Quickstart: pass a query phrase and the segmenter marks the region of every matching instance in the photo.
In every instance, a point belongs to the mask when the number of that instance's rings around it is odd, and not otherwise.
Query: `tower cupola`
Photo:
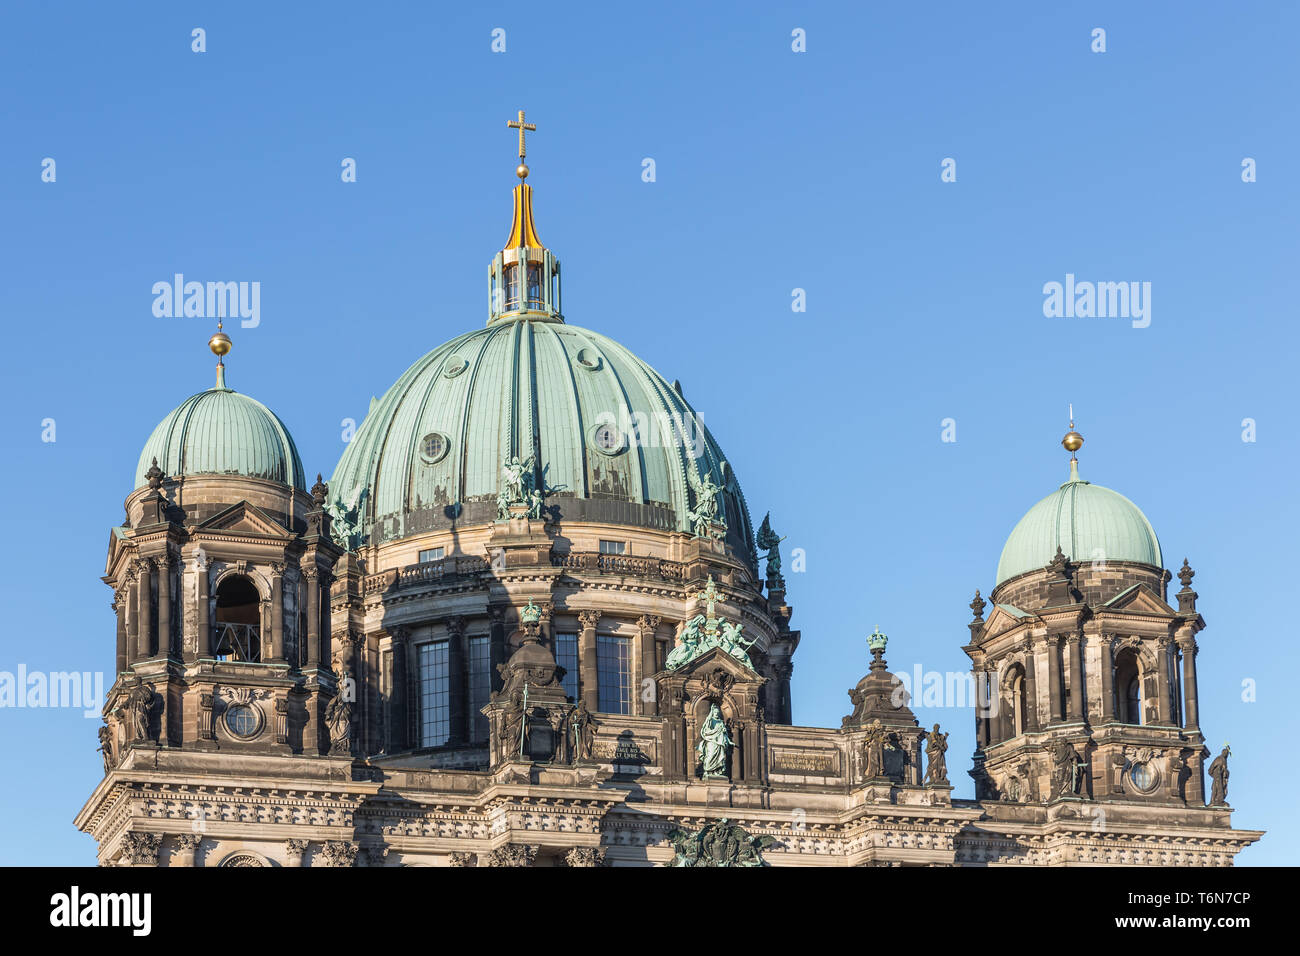
[[[493,259],[489,272],[489,324],[520,319],[562,322],[560,287],[560,264],[552,252],[543,245],[537,235],[532,206],[532,188],[525,182],[530,171],[525,162],[526,150],[525,133],[536,131],[536,125],[525,122],[525,111],[519,110],[517,120],[509,121],[508,126],[519,131],[518,151],[519,163],[515,171],[521,183],[513,188],[513,210],[510,234],[503,248]]]

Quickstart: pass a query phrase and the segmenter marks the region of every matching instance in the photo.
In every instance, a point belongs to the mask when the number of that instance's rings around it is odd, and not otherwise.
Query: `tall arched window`
[[[222,581],[217,590],[212,645],[214,657],[219,660],[230,660],[256,662],[260,661],[260,596],[253,582],[243,575],[234,575]]]
[[[1013,734],[1018,736],[1024,733],[1026,729],[1026,719],[1027,707],[1025,677],[1024,672],[1021,668],[1017,667],[1011,683],[1011,693],[1013,710],[1012,715],[1012,726]]]
[[[1136,652],[1131,647],[1120,652],[1115,661],[1114,678],[1114,691],[1116,698],[1116,718],[1123,723],[1139,725],[1143,723],[1142,672]]]

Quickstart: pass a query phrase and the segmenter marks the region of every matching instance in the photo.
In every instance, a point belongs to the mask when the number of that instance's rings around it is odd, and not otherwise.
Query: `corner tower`
[[[1166,602],[1168,580],[1155,531],[1137,506],[1121,495],[1080,478],[1077,452],[1084,442],[1072,423],[1062,443],[1071,454],[1069,480],[1029,510],[1012,531],[1001,554],[989,615],[978,591],[972,604],[971,640],[967,646],[980,698],[974,775],[979,799],[1018,802],[1091,801],[1149,806],[1205,807],[1202,763],[1207,754],[1200,724],[1196,674],[1196,636],[1206,624],[1197,610],[1191,568],[1184,562],[1176,608]]]

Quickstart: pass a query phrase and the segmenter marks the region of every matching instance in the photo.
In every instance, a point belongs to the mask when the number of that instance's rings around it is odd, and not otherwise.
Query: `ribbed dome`
[[[541,478],[562,520],[592,520],[684,531],[689,529],[688,510],[694,505],[693,484],[707,475],[724,491],[718,495],[718,517],[728,524],[728,541],[752,555],[752,532],[741,492],[714,439],[699,425],[699,458],[680,439],[682,422],[690,435],[698,420],[677,389],[621,345],[596,333],[556,321],[517,320],[497,323],[449,341],[418,360],[373,406],[341,458],[329,483],[334,504],[350,515],[360,535],[376,542],[440,528],[495,520],[503,463],[511,457],[535,458]],[[631,422],[641,422],[642,441],[628,435]]]
[[[1112,490],[1078,479],[1077,474],[1056,491],[1033,506],[1013,529],[1001,554],[996,579],[998,585],[1017,575],[1044,567],[1051,562],[1059,546],[1065,556],[1079,563],[1098,560],[1139,562],[1162,568],[1161,550],[1155,531],[1139,508],[1122,495]]]
[[[256,400],[227,388],[217,387],[193,395],[164,418],[154,430],[140,455],[135,481],[136,489],[147,484],[146,473],[155,457],[164,474],[170,477],[200,475],[235,475],[273,480],[306,490],[305,479],[300,457],[289,432],[273,412]]]

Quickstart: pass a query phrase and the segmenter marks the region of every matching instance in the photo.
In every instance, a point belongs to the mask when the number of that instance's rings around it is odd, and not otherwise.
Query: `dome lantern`
[[[536,130],[535,124],[525,123],[525,111],[519,110],[517,120],[507,122],[508,126],[519,131],[519,163],[515,172],[521,182],[514,187],[511,231],[503,249],[494,257],[489,270],[489,324],[520,319],[561,322],[560,264],[552,252],[541,243],[536,231],[532,207],[532,189],[525,181],[530,171],[525,162],[526,152],[525,134]]]

